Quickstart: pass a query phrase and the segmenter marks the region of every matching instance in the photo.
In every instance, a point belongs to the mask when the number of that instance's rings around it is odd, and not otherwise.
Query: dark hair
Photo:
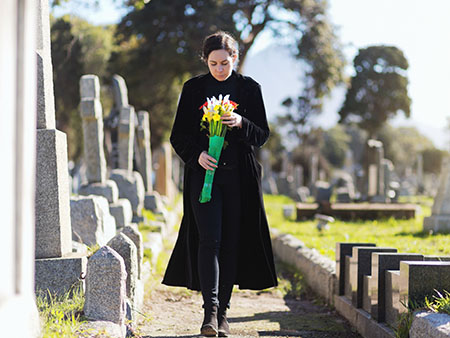
[[[206,37],[203,42],[202,54],[201,57],[204,62],[207,62],[208,57],[211,52],[215,50],[219,50],[223,49],[227,51],[231,56],[238,55],[238,46],[236,41],[231,34],[223,31],[219,31]]]

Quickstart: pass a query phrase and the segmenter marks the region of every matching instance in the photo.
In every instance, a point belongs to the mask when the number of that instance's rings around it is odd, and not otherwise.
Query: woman
[[[166,271],[163,283],[172,286],[184,286],[193,290],[201,290],[204,304],[204,319],[201,329],[201,335],[226,337],[230,333],[226,315],[234,284],[238,284],[241,289],[263,289],[277,285],[268,226],[263,203],[261,187],[261,165],[256,161],[253,148],[262,146],[270,135],[260,85],[252,79],[236,73],[233,69],[239,59],[235,40],[226,32],[219,32],[205,38],[203,46],[202,57],[209,69],[209,73],[189,79],[183,87],[170,139],[172,145],[185,164],[183,201],[184,213],[177,241]],[[199,109],[208,98],[221,95],[230,95],[230,99],[239,105],[235,111],[222,117],[222,123],[229,127],[225,139],[227,144],[222,151],[219,161],[208,155],[208,135],[200,127],[203,111]],[[208,203],[200,203],[199,198],[204,181],[205,171],[216,168],[211,199]]]

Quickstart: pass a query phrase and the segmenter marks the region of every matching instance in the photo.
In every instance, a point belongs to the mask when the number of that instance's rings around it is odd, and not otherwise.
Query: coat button
[[[225,167],[226,163],[226,162],[224,162],[223,164]]]

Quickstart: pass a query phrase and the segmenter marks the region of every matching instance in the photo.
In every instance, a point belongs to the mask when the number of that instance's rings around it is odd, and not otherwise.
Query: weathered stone
[[[72,232],[73,240],[92,246],[98,244],[102,246],[116,234],[116,226],[114,217],[110,215],[108,201],[104,197],[91,195],[87,196],[71,197],[71,208]]]
[[[36,194],[35,197],[36,204],[35,211],[36,218],[35,257],[39,258],[60,257],[71,252],[71,230],[69,198],[69,185],[67,161],[67,143],[65,134],[54,129],[37,129],[37,136]]]
[[[114,250],[108,246],[104,246],[95,253],[89,260],[87,267],[84,313],[89,320],[109,321],[120,325],[124,325],[125,315],[126,284],[127,274],[123,258]]]
[[[372,252],[397,252],[397,249],[393,248],[377,247],[352,247],[352,256],[350,260],[350,273],[351,295],[352,302],[355,307],[360,308],[362,307],[363,297],[363,289],[364,275],[371,275]]]
[[[436,291],[437,291],[443,294],[445,290],[450,290],[450,262],[428,261],[402,261],[400,264],[400,301],[407,305],[408,307],[412,304],[422,304],[426,297],[431,300],[433,295],[436,295]]]
[[[131,174],[133,166],[133,155],[134,143],[135,123],[134,119],[135,115],[134,108],[131,106],[126,106],[121,109],[120,113],[120,117],[118,129],[118,134],[119,168],[126,170],[129,175]]]
[[[139,232],[137,224],[133,223],[131,223],[123,228],[122,233],[132,240],[136,247],[137,251],[137,259],[138,275],[138,279],[141,279],[141,273],[143,258],[143,250],[144,246],[142,234]]]
[[[80,329],[81,332],[89,332],[90,337],[101,338],[125,338],[127,330],[126,325],[121,325],[114,323],[110,321],[88,321],[81,324]]]
[[[53,71],[51,59],[51,50],[49,10],[49,6],[41,0],[36,2],[37,10],[37,38],[36,42],[37,66],[37,129],[56,129],[55,116],[55,109],[53,85]]]
[[[107,180],[103,183],[92,183],[85,185],[81,186],[78,190],[78,194],[84,196],[93,195],[102,196],[107,199],[109,203],[116,203],[119,198],[119,190],[116,183],[112,180]]]
[[[172,154],[171,145],[166,141],[157,152],[157,157],[158,169],[156,175],[156,180],[155,189],[160,195],[167,196],[170,201],[174,196],[174,188],[172,178]]]
[[[126,84],[124,78],[119,75],[115,74],[112,79],[113,89],[113,95],[114,99],[115,107],[120,109],[121,108],[129,105],[128,98],[128,92]]]
[[[372,254],[372,264],[371,281],[369,287],[369,292],[371,308],[368,312],[372,314],[372,317],[380,322],[384,322],[386,309],[385,304],[386,282],[385,278],[387,270],[399,270],[400,266],[400,261],[408,260],[409,261],[422,261],[424,255],[407,253],[390,253],[376,252]]]
[[[100,85],[98,77],[94,75],[83,75],[80,80],[80,93],[81,97],[80,108],[80,114],[82,119],[84,142],[84,157],[87,167],[87,176],[89,184],[97,182],[105,183],[107,170],[103,142],[104,137],[103,130],[103,120],[102,107],[100,101]]]
[[[138,148],[140,156],[140,164],[138,169],[143,179],[146,193],[150,193],[153,191],[152,176],[152,159],[150,143],[150,134],[149,113],[146,111],[139,111],[137,115],[138,117],[137,140]]]
[[[132,222],[133,213],[131,204],[129,200],[124,198],[120,198],[122,199],[118,199],[116,203],[112,204],[109,205],[111,215],[115,218],[116,222],[116,229],[120,229],[128,225]]]
[[[121,169],[115,169],[111,171],[110,179],[116,182],[119,190],[119,197],[128,199],[130,202],[133,210],[133,214],[137,216],[141,216],[144,202],[145,194],[145,190],[142,178],[138,172],[132,172],[130,175],[127,170]]]
[[[144,200],[144,208],[153,212],[159,213],[163,211],[165,207],[162,201],[161,197],[158,192],[154,191],[150,194],[146,194]]]
[[[347,256],[351,257],[353,248],[357,246],[373,247],[377,246],[373,243],[355,243],[337,242],[336,245],[335,258],[336,256],[336,275],[338,279],[339,287],[338,295],[345,295],[345,257]]]
[[[87,259],[84,255],[76,254],[71,254],[70,256],[63,258],[53,258],[35,259],[35,290],[37,294],[41,294],[45,296],[49,293],[56,295],[62,296],[67,293],[70,294],[78,288],[84,289],[84,285],[82,279],[86,272]]]
[[[445,338],[450,337],[450,317],[448,314],[440,313],[421,312],[416,314],[415,313],[409,333],[409,338]]]
[[[116,251],[123,258],[125,265],[127,273],[126,285],[127,295],[133,302],[135,298],[135,292],[138,274],[138,262],[137,249],[135,245],[131,239],[123,233],[119,233],[109,241],[107,245]]]

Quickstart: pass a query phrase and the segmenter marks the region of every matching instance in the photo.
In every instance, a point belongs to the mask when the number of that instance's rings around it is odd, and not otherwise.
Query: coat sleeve
[[[260,85],[256,84],[251,90],[247,110],[242,118],[242,127],[239,131],[239,135],[242,140],[249,145],[253,146],[260,147],[266,142],[269,136],[270,132],[268,124]]]
[[[197,162],[201,152],[204,150],[200,145],[196,143],[196,132],[200,129],[200,125],[197,120],[195,115],[196,111],[192,104],[191,100],[192,96],[188,88],[185,83],[180,97],[176,114],[170,137],[170,141],[175,151],[180,157],[186,165],[196,168],[199,166]]]

